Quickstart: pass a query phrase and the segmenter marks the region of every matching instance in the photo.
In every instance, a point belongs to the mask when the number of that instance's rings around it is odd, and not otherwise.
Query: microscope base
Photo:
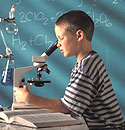
[[[20,109],[35,109],[37,108],[29,104],[21,103],[13,103],[11,108],[13,109],[11,110]]]

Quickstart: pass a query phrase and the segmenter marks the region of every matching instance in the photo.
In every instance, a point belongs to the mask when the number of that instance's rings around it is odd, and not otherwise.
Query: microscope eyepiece
[[[57,48],[58,41],[56,41],[45,53],[48,55],[46,56],[50,56],[58,47]]]

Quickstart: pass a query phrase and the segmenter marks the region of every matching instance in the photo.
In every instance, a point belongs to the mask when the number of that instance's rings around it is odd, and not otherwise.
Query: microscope
[[[57,45],[58,41],[56,41],[49,49],[40,56],[32,56],[32,58],[33,66],[24,67],[22,68],[18,68],[14,69],[14,87],[22,87],[23,83],[24,83],[25,79],[22,78],[22,75],[36,68],[37,68],[37,76],[38,80],[34,80],[34,79],[26,81],[29,83],[34,85],[38,87],[42,87],[44,84],[45,83],[50,83],[50,81],[43,81],[41,80],[42,76],[40,75],[42,75],[42,71],[44,71],[49,74],[50,72],[48,68],[47,67],[46,60],[48,57],[49,56],[57,49]]]
[[[23,74],[27,73],[27,72],[31,71],[36,68],[37,72],[37,80],[31,79],[33,80],[28,80],[27,82],[27,86],[30,87],[30,85],[33,85],[37,87],[41,87],[44,86],[44,83],[50,83],[50,81],[43,81],[42,78],[42,71],[44,71],[49,74],[50,72],[50,71],[47,67],[46,61],[49,55],[50,56],[57,48],[58,41],[56,41],[49,49],[40,56],[32,56],[32,58],[33,66],[24,67],[20,68],[15,68],[14,71],[14,79],[13,86],[16,87],[23,87],[25,80],[26,79],[22,78]],[[27,108],[35,108],[31,105],[22,103],[16,103],[16,101],[13,93],[13,99],[12,110],[16,109]]]

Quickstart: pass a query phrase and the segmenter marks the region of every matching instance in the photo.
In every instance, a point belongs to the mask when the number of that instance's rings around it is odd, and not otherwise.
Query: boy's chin
[[[66,54],[64,54],[64,57],[70,57],[70,55]]]

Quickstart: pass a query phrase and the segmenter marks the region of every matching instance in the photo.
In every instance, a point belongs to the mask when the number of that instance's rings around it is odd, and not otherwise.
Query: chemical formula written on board
[[[41,22],[44,26],[45,25],[51,24],[51,22],[55,22],[57,18],[61,16],[64,12],[62,11],[57,11],[57,13],[53,16],[49,16],[47,17],[45,13],[41,11],[39,12],[21,12],[19,13],[20,23],[23,23],[35,21]],[[101,13],[97,16],[98,15],[94,12],[88,11],[87,14],[92,18],[95,23],[95,27],[97,27],[100,25],[98,24],[103,24],[107,27],[111,27],[112,25],[112,23],[110,22],[108,17],[103,13]]]
[[[41,46],[47,44],[45,45],[49,46],[53,44],[53,41],[49,40],[48,35],[44,34],[38,34],[35,36],[30,36],[28,40],[22,40],[19,34],[15,35],[17,36],[13,35],[12,36],[12,44],[13,46],[17,44],[21,45],[21,49],[22,51],[26,51],[29,46],[35,46],[33,45],[37,46]]]

